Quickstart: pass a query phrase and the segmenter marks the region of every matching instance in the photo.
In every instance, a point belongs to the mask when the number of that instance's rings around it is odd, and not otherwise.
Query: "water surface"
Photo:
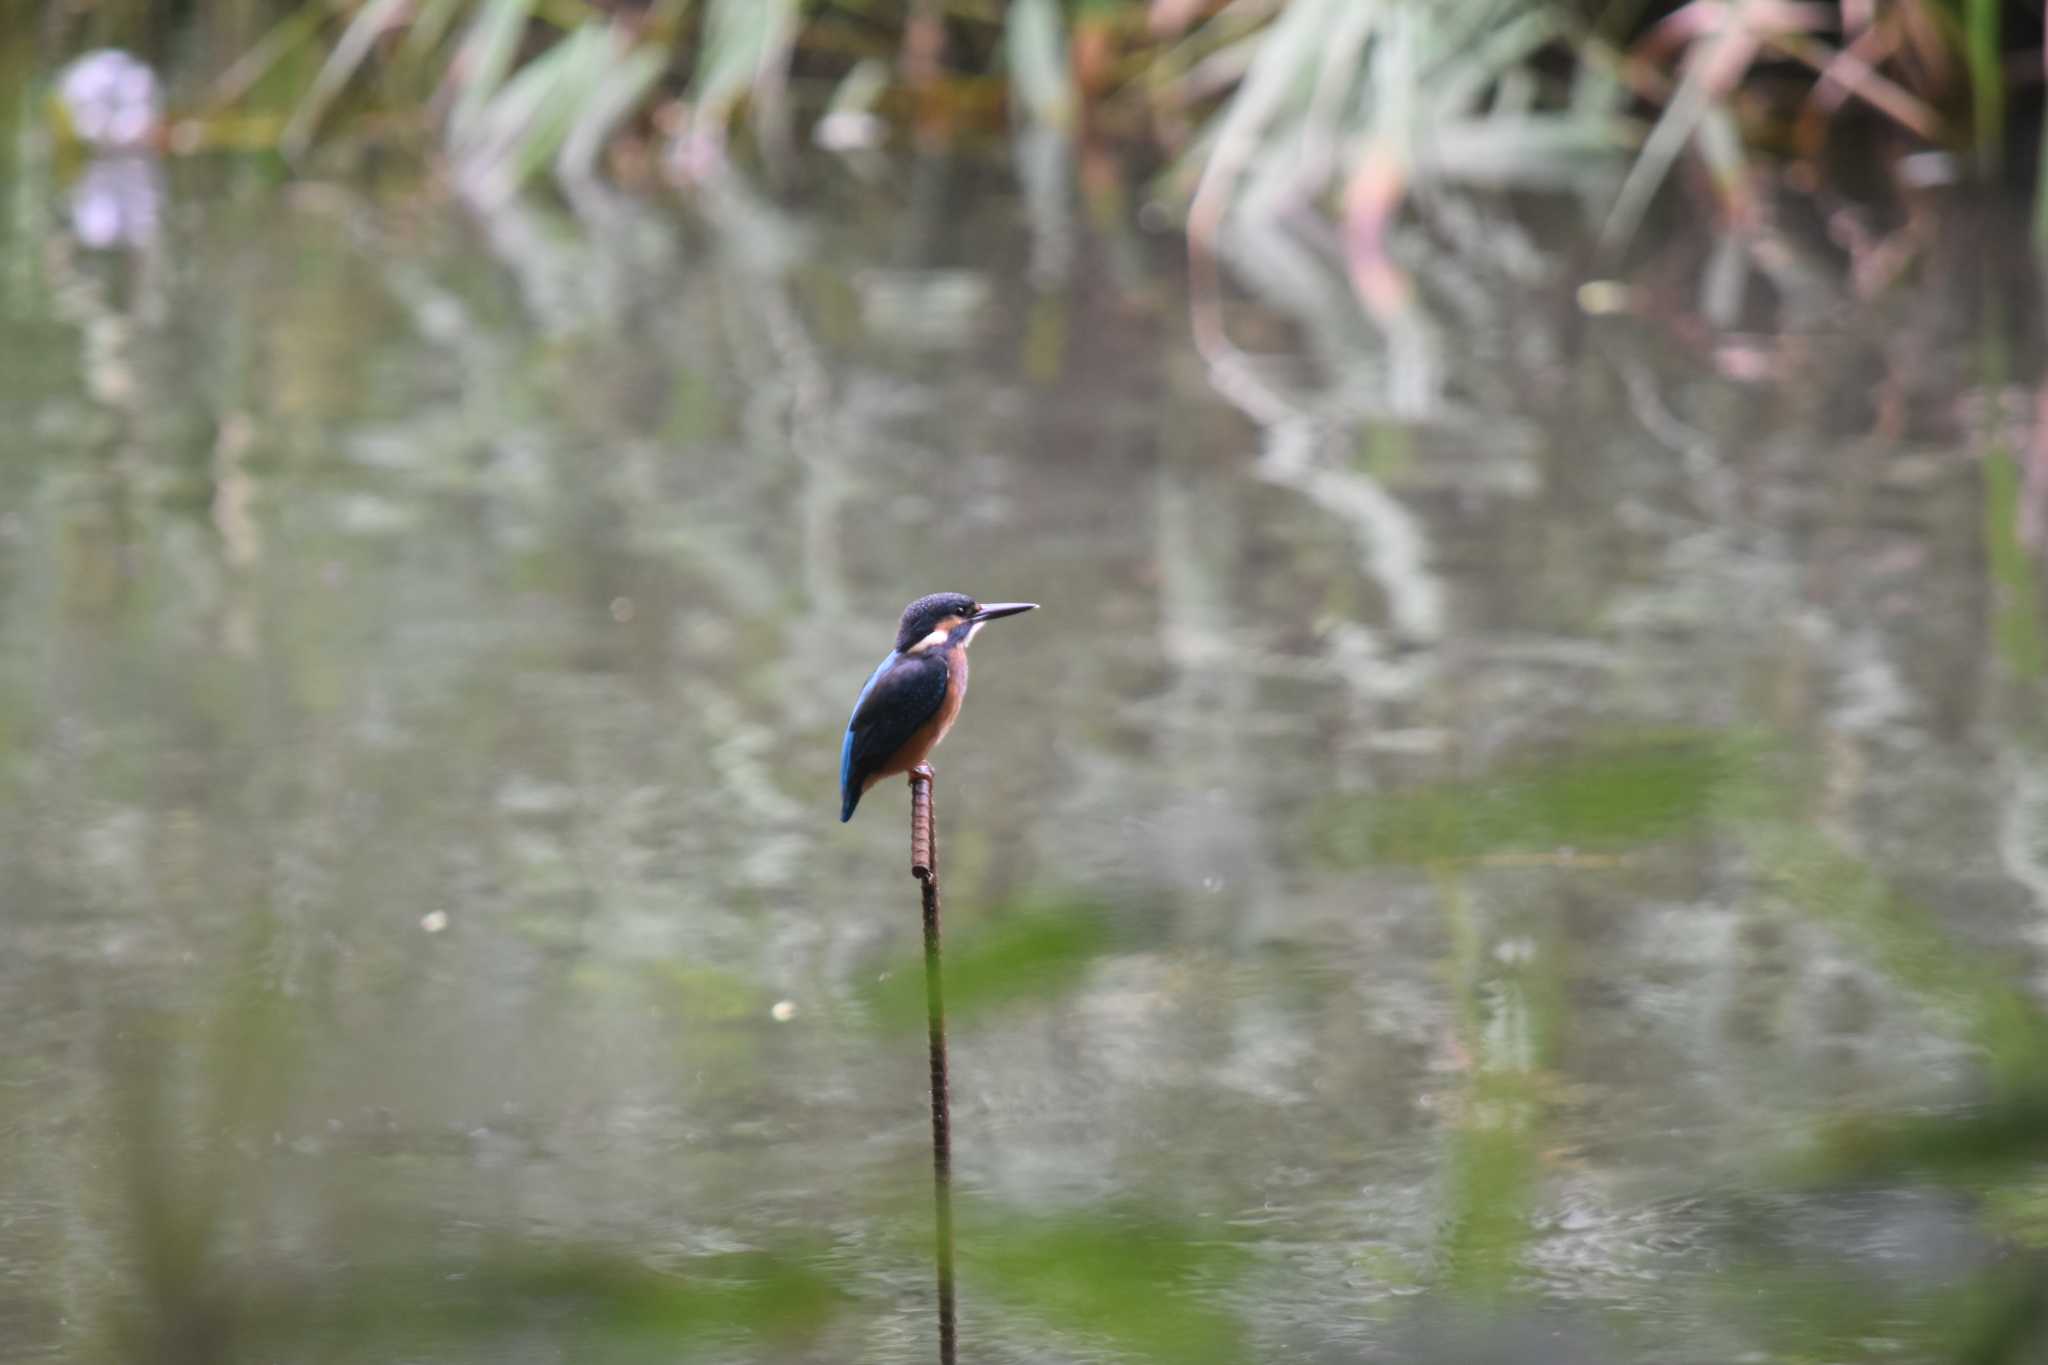
[[[525,200],[482,215],[412,180],[284,182],[255,160],[127,166],[129,191],[163,194],[136,248],[88,250],[57,172],[20,161],[0,255],[0,859],[4,859],[7,1141],[0,1144],[0,1359],[916,1361],[932,1356],[921,991],[901,789],[878,788],[849,826],[835,820],[837,735],[905,600],[937,588],[1046,605],[981,637],[972,699],[938,766],[949,915],[963,1337],[977,1362],[1943,1359],[1995,1278],[2048,1230],[2030,1169],[1955,1182],[1889,1168],[1845,1188],[1807,1180],[1843,1117],[1963,1113],[2038,1076],[2048,827],[2038,455],[2030,455],[2034,297],[2016,216],[1957,202],[1909,284],[1867,301],[1824,251],[1796,290],[1757,273],[1719,327],[1695,307],[1714,241],[1671,225],[1627,268],[1628,310],[1590,317],[1569,215],[1447,200],[1401,244],[1420,310],[1383,331],[1359,314],[1309,237],[1241,242],[1224,350],[1194,346],[1178,241],[1112,212],[1032,219],[1004,166],[939,158],[891,163],[872,184],[822,159],[781,188],[736,175],[682,194]]]

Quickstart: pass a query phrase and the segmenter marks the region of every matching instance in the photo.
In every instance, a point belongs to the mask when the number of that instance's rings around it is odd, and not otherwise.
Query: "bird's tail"
[[[849,784],[845,789],[843,799],[841,819],[843,823],[850,821],[860,800],[863,793],[861,787],[856,784]]]

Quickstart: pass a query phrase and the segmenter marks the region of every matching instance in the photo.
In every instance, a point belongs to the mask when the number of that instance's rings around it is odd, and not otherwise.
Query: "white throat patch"
[[[953,631],[957,629],[964,618],[957,616],[951,616],[943,619],[933,631],[910,646],[905,652],[915,654],[942,646],[947,643]]]

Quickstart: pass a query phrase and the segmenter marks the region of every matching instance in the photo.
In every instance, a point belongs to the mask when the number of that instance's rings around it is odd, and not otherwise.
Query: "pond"
[[[1303,232],[1237,242],[1227,298],[1190,304],[1181,239],[1098,165],[1084,197],[967,153],[720,174],[686,191],[538,193],[481,210],[390,168],[288,179],[265,157],[96,166],[100,190],[19,147],[0,242],[0,859],[4,859],[7,1141],[0,1145],[0,1359],[908,1362],[934,1355],[919,928],[900,784],[836,820],[839,733],[906,600],[939,588],[1045,604],[982,635],[966,715],[941,753],[964,1358],[984,1362],[1941,1360],[2028,1307],[2048,1187],[1985,1136],[2038,1096],[2048,915],[2048,779],[2035,290],[2020,212],[1952,192],[1913,211],[1902,282],[1870,292],[1819,227],[1731,250],[1703,223],[1663,222],[1603,280],[1570,206],[1443,196],[1397,245],[1409,301],[1375,322]]]

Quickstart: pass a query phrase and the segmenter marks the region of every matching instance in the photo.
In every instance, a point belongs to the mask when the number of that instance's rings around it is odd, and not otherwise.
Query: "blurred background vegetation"
[[[0,1144],[0,1360],[913,1361],[933,1356],[916,922],[896,806],[832,820],[836,734],[904,599],[939,586],[1048,604],[980,652],[974,707],[945,753],[963,1340],[973,1361],[2014,1361],[2048,1352],[2048,573],[2048,384],[2042,380],[2041,13],[1997,0],[1551,4],[1530,0],[617,0],[0,4],[0,822],[7,1141]]]
[[[739,135],[772,167],[787,167],[801,130],[845,151],[908,137],[966,141],[1042,128],[1062,140],[1145,148],[1201,249],[1228,213],[1319,209],[1340,226],[1353,273],[1368,303],[1398,307],[1398,287],[1377,275],[1387,227],[1406,201],[1438,184],[1561,185],[1599,157],[1625,156],[1625,177],[1604,218],[1603,243],[1625,243],[1680,158],[1695,157],[1723,216],[1738,222],[1758,216],[1757,158],[1812,192],[1830,178],[1830,158],[1858,160],[1862,177],[1927,178],[1947,174],[1913,149],[1964,151],[1974,172],[2028,179],[2040,140],[2041,14],[2009,0],[1865,0],[1839,5],[1782,0],[1459,0],[1016,0],[547,0],[384,0],[380,3],[7,2],[12,68],[98,45],[126,48],[173,73],[164,141],[183,153],[211,147],[274,147],[296,162],[434,150],[455,182],[490,200],[546,172],[572,183],[602,171],[631,184],[658,172],[701,173]]]

